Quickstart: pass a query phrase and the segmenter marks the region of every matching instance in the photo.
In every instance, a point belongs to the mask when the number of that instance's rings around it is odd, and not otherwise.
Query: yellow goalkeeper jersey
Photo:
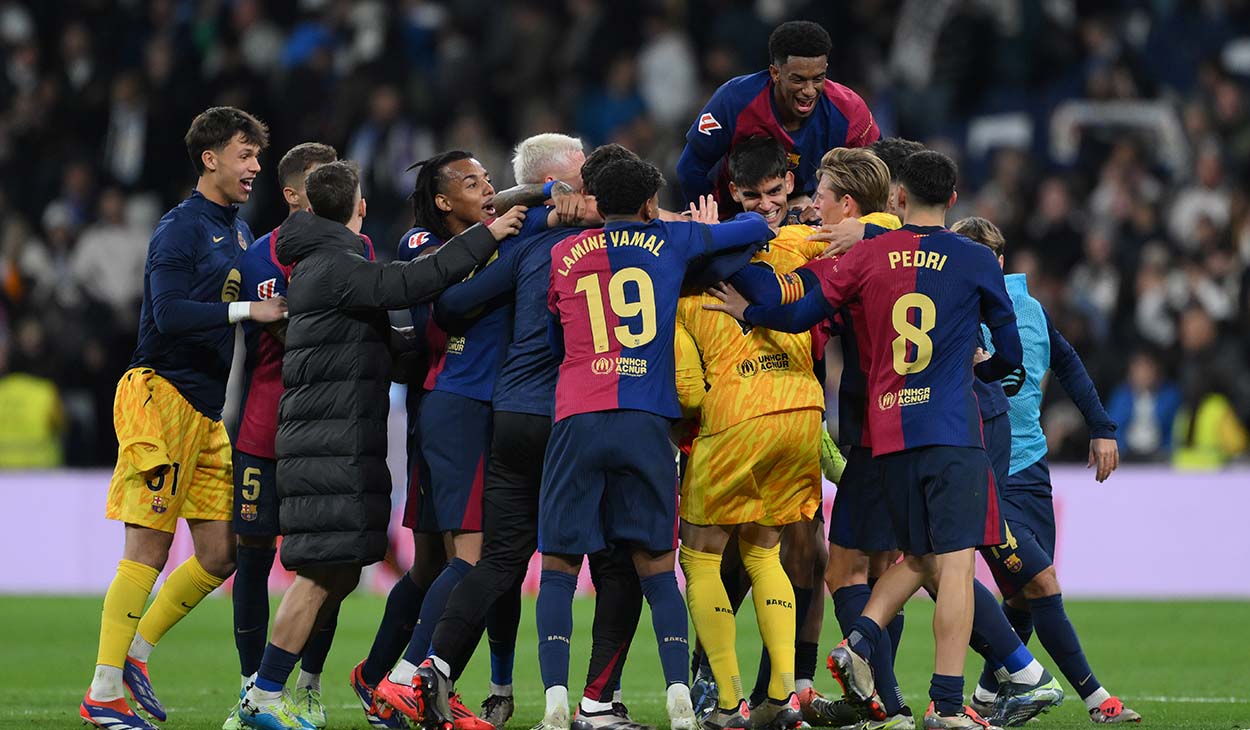
[[[746,328],[727,315],[702,309],[704,304],[717,301],[708,294],[682,296],[678,304],[675,346],[677,385],[684,415],[699,418],[699,435],[713,434],[760,415],[809,408],[824,409],[823,391],[813,372],[812,340],[810,333],[790,334],[759,328]],[[787,273],[807,263],[824,249],[824,243],[805,240],[816,229],[803,225],[782,226],[775,238],[752,259],[780,273]]]

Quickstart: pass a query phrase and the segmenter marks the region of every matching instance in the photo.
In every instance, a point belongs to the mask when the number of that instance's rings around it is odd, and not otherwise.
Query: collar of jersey
[[[204,210],[210,215],[215,217],[228,226],[233,226],[238,214],[239,207],[235,205],[222,206],[208,199],[201,193],[197,190],[193,190],[189,199]]]
[[[924,226],[909,224],[904,224],[901,228],[914,232],[924,234],[931,234],[946,230],[945,226]]]

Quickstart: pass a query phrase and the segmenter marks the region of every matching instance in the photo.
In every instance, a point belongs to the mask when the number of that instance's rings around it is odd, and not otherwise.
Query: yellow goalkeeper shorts
[[[803,409],[759,416],[737,424],[717,433],[697,436],[693,442],[681,489],[680,512],[683,520],[694,525],[733,525],[754,522],[775,527],[812,518],[821,505],[820,437],[822,412],[818,409]]]
[[[106,508],[106,518],[172,533],[178,519],[230,520],[232,516],[233,486],[231,445],[223,423],[204,416],[186,401],[173,385],[149,368],[131,368],[119,381],[114,400],[114,423],[119,446],[117,462],[110,484]]]

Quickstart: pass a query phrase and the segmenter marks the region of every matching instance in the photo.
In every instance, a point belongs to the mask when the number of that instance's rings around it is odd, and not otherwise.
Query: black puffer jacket
[[[385,557],[392,481],[386,464],[392,332],[385,309],[402,309],[431,298],[487,260],[497,247],[491,232],[479,224],[451,240],[436,254],[417,261],[384,264],[368,261],[360,238],[344,226],[306,212],[295,212],[282,226],[275,250],[281,264],[294,264],[287,292],[289,315],[276,446],[283,565],[290,569],[329,564],[370,564]]]

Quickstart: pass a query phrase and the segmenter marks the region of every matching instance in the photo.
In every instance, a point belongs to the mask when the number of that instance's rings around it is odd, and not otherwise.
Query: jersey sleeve
[[[1091,438],[1115,438],[1117,426],[1104,408],[1096,389],[1083,363],[1073,347],[1054,326],[1047,312],[1043,309],[1050,340],[1051,361],[1050,366],[1064,389],[1082,414],[1090,431]]]
[[[195,239],[199,232],[194,224],[172,222],[163,227],[154,235],[149,248],[150,270],[149,282],[152,298],[152,312],[157,327],[163,334],[178,334],[228,325],[228,302],[202,302],[191,299],[190,294],[194,280],[196,256]]]
[[[434,307],[437,319],[465,319],[476,310],[488,305],[494,300],[509,294],[514,290],[516,264],[522,256],[518,245],[507,245],[520,239],[513,237],[505,240],[501,246],[500,255],[468,279],[452,286],[443,292],[435,302]]]
[[[733,87],[728,83],[721,86],[702,109],[686,134],[686,145],[677,163],[677,172],[680,187],[688,202],[693,201],[701,195],[712,193],[715,185],[710,176],[711,171],[729,150],[732,143],[737,114]]]
[[[690,232],[687,239],[686,257],[687,262],[701,256],[744,246],[752,243],[772,240],[775,234],[759,213],[739,213],[732,219],[713,225],[679,222],[668,225],[673,226],[690,226]]]
[[[1005,288],[1005,282],[996,258],[988,248],[976,246],[968,263],[972,270],[980,300],[981,318],[989,332],[993,353],[989,360],[977,364],[974,369],[978,378],[986,382],[997,381],[1023,365],[1023,350],[1017,327],[1014,307]]]
[[[693,418],[698,416],[706,394],[706,384],[702,358],[694,338],[686,328],[679,310],[675,328],[675,348],[676,386],[680,405],[684,416]]]
[[[807,331],[829,317],[832,313],[826,304],[819,290],[814,289],[796,302],[778,305],[752,305],[747,307],[743,315],[748,324],[778,331],[797,334]]]
[[[848,147],[864,147],[872,144],[880,139],[880,131],[867,104],[859,94],[849,88],[839,84],[830,82],[825,86],[825,93],[847,120],[847,133],[843,146]]]

